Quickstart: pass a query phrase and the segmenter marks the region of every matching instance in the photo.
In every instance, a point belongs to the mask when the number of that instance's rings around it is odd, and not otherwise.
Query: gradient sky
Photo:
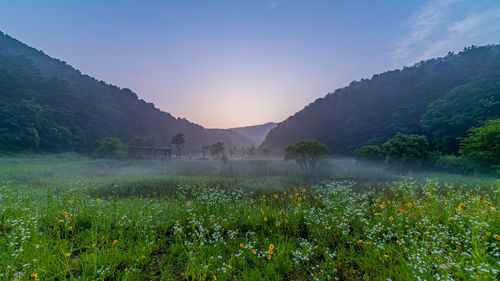
[[[423,59],[445,55],[450,51],[457,51],[466,46],[500,43],[500,1],[431,0],[427,1],[324,1],[304,0],[200,1],[180,0],[176,1],[76,0],[16,0],[0,2],[0,30],[49,55],[65,61],[84,73],[118,86],[132,89],[139,97],[176,116],[185,118],[209,128],[224,128],[264,123],[270,121],[282,121],[316,99],[352,81],[370,77],[374,74],[412,64]]]

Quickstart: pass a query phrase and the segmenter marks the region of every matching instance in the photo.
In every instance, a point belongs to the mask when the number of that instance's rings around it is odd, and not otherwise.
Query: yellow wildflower
[[[67,216],[68,214],[67,210],[66,212],[65,210],[62,214],[63,216]]]
[[[240,243],[240,247],[243,248],[245,246],[244,243]]]
[[[394,219],[391,215],[389,218],[390,221],[393,221]]]
[[[118,241],[117,240],[113,240],[113,243],[114,245],[118,243]]]
[[[71,255],[71,253],[66,253],[65,255],[66,257],[70,257]]]
[[[297,206],[300,207],[301,207],[301,203],[298,203]]]
[[[66,201],[69,203],[67,204],[74,204],[74,201],[70,200]]]
[[[67,229],[68,231],[72,231],[73,229],[70,225]]]
[[[37,280],[38,276],[38,274],[37,273],[33,273],[29,276],[35,280]],[[1,208],[1,204],[0,206]]]
[[[496,240],[500,240],[500,235],[496,234],[493,236]]]
[[[264,221],[267,222],[268,218],[267,220],[267,216],[266,218],[265,216]]]

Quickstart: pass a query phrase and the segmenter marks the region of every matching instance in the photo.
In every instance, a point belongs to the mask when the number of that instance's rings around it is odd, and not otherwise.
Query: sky
[[[9,1],[1,0],[0,5],[0,31],[71,65],[84,73],[117,86],[133,90],[139,97],[176,116],[184,118],[208,128],[226,128],[282,121],[316,99],[347,85],[352,81],[370,77],[374,74],[411,65],[421,60],[445,55],[450,51],[459,51],[467,46],[500,43],[500,0],[363,1],[275,0],[228,1],[108,0],[21,0]]]

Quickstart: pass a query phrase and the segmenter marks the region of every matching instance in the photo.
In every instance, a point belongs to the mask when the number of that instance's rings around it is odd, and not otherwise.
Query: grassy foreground
[[[151,178],[135,178],[135,187],[130,190],[130,182],[105,178],[106,186],[98,178],[72,178],[61,181],[1,181],[0,190],[0,280],[287,280],[497,280],[500,276],[500,228],[498,206],[500,195],[500,181],[481,187],[447,185],[435,180],[414,180],[407,178],[360,189],[357,182],[328,180],[311,186],[268,189],[237,188],[239,184],[228,186],[204,179],[165,178],[158,183]],[[161,185],[171,191],[160,195]],[[142,196],[149,187],[151,196]],[[130,196],[120,190],[129,190]]]

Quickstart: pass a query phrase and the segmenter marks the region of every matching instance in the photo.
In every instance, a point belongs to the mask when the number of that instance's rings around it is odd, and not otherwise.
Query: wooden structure
[[[172,148],[168,147],[144,147],[144,150],[147,157],[156,158],[171,158],[172,154]]]

